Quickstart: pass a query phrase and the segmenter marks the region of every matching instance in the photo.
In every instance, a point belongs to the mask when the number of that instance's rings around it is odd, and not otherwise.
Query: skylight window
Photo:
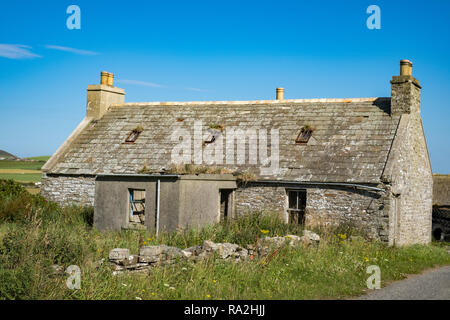
[[[205,139],[204,143],[207,144],[213,143],[216,139],[215,135],[213,134],[209,134],[207,138]]]
[[[131,131],[131,132],[128,136],[125,141],[125,143],[134,143],[137,139],[143,130],[144,129],[140,126],[137,127]]]
[[[308,125],[305,125],[301,130],[295,141],[298,144],[307,144],[314,130],[314,128]]]
[[[214,142],[220,137],[222,133],[223,127],[222,125],[210,125],[210,128],[207,129],[208,135],[204,141],[203,140],[203,145],[210,144]]]

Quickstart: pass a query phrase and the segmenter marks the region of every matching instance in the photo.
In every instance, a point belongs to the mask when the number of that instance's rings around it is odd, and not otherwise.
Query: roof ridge
[[[159,105],[200,105],[223,104],[237,104],[235,105],[244,104],[272,104],[295,103],[309,103],[313,102],[326,103],[337,103],[370,102],[380,99],[388,100],[391,97],[370,97],[368,98],[325,98],[303,99],[295,99],[273,100],[254,100],[232,101],[225,101],[227,100],[219,101],[184,101],[175,102],[177,101],[169,102],[171,101],[163,102],[129,102],[121,104],[114,104],[110,107],[131,106],[136,106]]]

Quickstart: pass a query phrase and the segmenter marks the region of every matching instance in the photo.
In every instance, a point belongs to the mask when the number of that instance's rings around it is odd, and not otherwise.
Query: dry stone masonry
[[[124,271],[141,272],[148,270],[152,267],[157,266],[174,264],[179,261],[187,261],[198,262],[213,257],[228,261],[237,262],[265,257],[270,253],[287,245],[294,247],[299,245],[314,246],[318,245],[320,241],[320,236],[312,231],[305,230],[303,236],[289,235],[282,237],[265,237],[260,239],[256,245],[249,245],[242,247],[236,244],[228,243],[215,243],[209,240],[205,240],[201,246],[195,246],[184,249],[165,245],[145,246],[141,247],[138,255],[131,254],[128,248],[114,248],[109,253],[109,262],[112,267],[114,275]]]

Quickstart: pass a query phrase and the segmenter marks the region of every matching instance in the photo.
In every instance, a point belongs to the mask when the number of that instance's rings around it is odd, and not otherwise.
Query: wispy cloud
[[[30,51],[31,47],[26,45],[16,44],[0,44],[0,57],[3,57],[11,59],[22,59],[37,58],[42,57]]]
[[[200,92],[208,92],[208,90],[204,89],[189,87],[185,88],[185,90]]]
[[[119,83],[135,85],[151,87],[160,88],[165,88],[166,86],[160,84],[149,82],[142,81],[136,80],[119,79],[115,82]]]
[[[69,52],[80,55],[97,55],[100,53],[91,51],[78,49],[69,47],[54,45],[45,45],[45,48],[50,49],[62,51]]]

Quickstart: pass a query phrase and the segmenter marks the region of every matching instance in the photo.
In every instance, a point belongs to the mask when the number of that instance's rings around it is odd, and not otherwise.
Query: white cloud
[[[99,53],[91,51],[78,49],[73,48],[69,47],[60,46],[56,45],[45,45],[46,48],[49,49],[57,50],[62,51],[69,52],[81,55],[98,55]]]
[[[200,92],[208,92],[208,90],[204,89],[196,88],[189,87],[185,88],[186,90]]]
[[[42,57],[30,51],[31,47],[30,46],[18,44],[0,44],[0,57],[3,57],[11,59],[22,59],[37,58]]]
[[[115,82],[119,83],[135,85],[145,86],[150,87],[163,88],[166,86],[155,83],[142,81],[136,80],[119,79]]]

